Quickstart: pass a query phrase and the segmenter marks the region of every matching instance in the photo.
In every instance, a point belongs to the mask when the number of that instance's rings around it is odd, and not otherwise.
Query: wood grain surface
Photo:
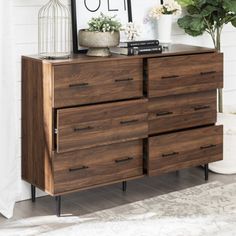
[[[180,169],[206,164],[210,162],[218,161],[223,159],[223,126],[211,126],[208,127],[172,133],[171,134],[161,135],[149,138],[148,151],[149,154],[148,159],[148,175],[156,175],[165,173],[173,171]]]
[[[51,154],[54,148],[53,143],[53,120],[52,99],[51,101],[52,93],[51,69],[50,65],[45,65],[37,61],[24,58],[22,61],[22,178],[47,192],[51,193],[53,188],[53,179],[51,167]]]
[[[223,54],[219,53],[210,54],[188,55],[184,56],[168,57],[148,59],[148,95],[150,98],[155,97],[159,97],[171,95],[183,94],[195,92],[206,91],[224,87],[223,86]]]
[[[216,90],[204,92],[198,93],[192,93],[188,94],[155,98],[150,99],[148,103],[148,107],[149,113],[148,117],[149,127],[149,134],[155,134],[193,127],[212,124],[216,123],[216,104],[217,100],[216,95]]]
[[[133,98],[138,98],[143,96],[143,69],[142,71],[143,63],[142,59],[132,59],[127,61],[117,61],[113,60],[109,62],[102,62],[82,64],[77,64],[57,66],[54,67],[54,84],[55,88],[54,99],[54,107],[61,107],[78,105],[95,103]]]
[[[55,193],[61,193],[61,192],[84,188],[95,185],[104,184],[118,180],[122,181],[128,178],[143,176],[143,140],[136,140],[136,141],[121,143],[93,148],[71,152],[64,154],[56,154],[54,165],[55,187]]]
[[[223,147],[223,136],[222,127],[213,126],[216,121],[216,88],[223,87],[223,55],[213,49],[183,45],[172,45],[160,54],[141,55],[132,57],[116,55],[106,58],[87,57],[86,55],[73,55],[69,60],[43,60],[36,56],[28,57],[22,56],[22,178],[28,182],[54,196],[60,195],[76,191],[142,177],[144,168],[148,170],[148,175],[156,175],[180,169],[204,164],[222,159]]]
[[[118,60],[123,61],[133,59],[159,58],[175,56],[186,55],[201,54],[210,53],[214,53],[217,51],[213,48],[209,48],[196,46],[180,44],[171,44],[168,49],[164,49],[162,53],[154,54],[137,55],[133,56],[128,56],[116,54],[112,54],[112,56],[108,57],[89,57],[85,55],[87,54],[73,54],[69,59],[59,60],[45,60],[45,63],[55,66],[69,65],[81,63],[109,62],[113,60]],[[33,60],[43,61],[42,60],[38,55],[33,55],[29,57]]]
[[[67,109],[61,109],[58,111],[57,122],[58,131],[57,138],[57,151],[62,152],[93,147],[101,145],[110,144],[118,142],[148,137],[147,108],[147,100],[145,99],[113,103]]]

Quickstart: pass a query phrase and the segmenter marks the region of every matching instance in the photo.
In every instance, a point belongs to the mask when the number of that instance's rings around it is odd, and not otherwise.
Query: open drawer
[[[185,168],[187,168],[221,160],[223,159],[223,126],[211,126],[202,128],[179,132],[151,137],[148,144],[148,152],[147,167],[149,175],[156,175],[165,173]]]
[[[57,136],[56,140],[57,144],[57,152],[63,152],[94,147],[132,140],[134,140],[147,137],[148,133],[147,112],[147,100],[144,99],[112,103],[64,109],[59,109],[57,112]]]

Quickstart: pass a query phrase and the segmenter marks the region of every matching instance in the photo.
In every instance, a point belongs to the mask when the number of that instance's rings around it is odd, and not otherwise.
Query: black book
[[[142,41],[137,41],[125,42],[121,42],[119,46],[120,47],[133,47],[148,46],[158,46],[159,44],[159,40],[144,40]]]
[[[150,54],[161,53],[162,51],[162,46],[143,46],[141,47],[116,47],[110,48],[110,51],[113,53],[124,55],[130,56],[133,55],[137,55]]]

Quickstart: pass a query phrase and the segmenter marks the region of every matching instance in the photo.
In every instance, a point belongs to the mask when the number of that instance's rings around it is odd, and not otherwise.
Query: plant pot
[[[93,32],[87,31],[83,29],[79,31],[79,42],[80,46],[85,47],[89,49],[87,53],[88,56],[106,57],[111,55],[109,48],[112,47],[119,45],[120,39],[120,33],[118,32],[110,33],[112,32]]]
[[[158,39],[163,46],[168,46],[171,42],[172,23],[172,15],[161,15],[161,16],[157,21],[157,29]]]
[[[216,173],[223,174],[236,174],[236,126],[235,128],[236,120],[236,114],[232,114],[220,113],[218,115],[218,123],[224,125],[224,150],[223,152],[224,160],[217,162],[209,164],[209,169],[214,172]]]

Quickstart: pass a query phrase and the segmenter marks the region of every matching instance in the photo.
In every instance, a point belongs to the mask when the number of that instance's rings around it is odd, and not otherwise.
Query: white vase
[[[161,15],[161,16],[157,21],[157,33],[158,39],[163,46],[168,46],[171,42],[172,23],[172,15]]]
[[[223,157],[224,157],[223,161],[221,161],[209,164],[209,169],[214,172],[216,173],[223,174],[236,174],[236,115],[234,114],[219,113],[218,116],[218,124],[223,124],[224,126],[224,144]]]

